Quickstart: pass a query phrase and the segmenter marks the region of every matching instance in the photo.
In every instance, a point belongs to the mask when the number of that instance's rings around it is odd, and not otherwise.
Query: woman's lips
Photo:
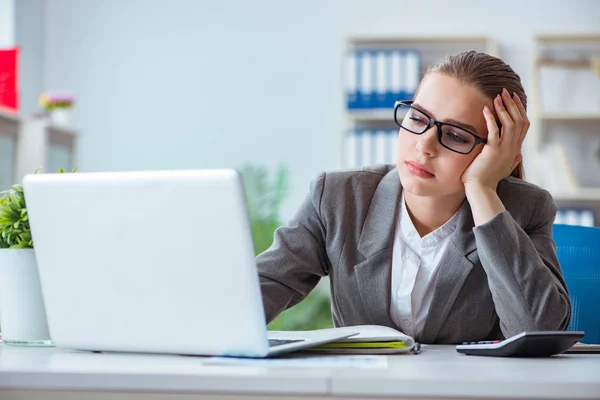
[[[432,178],[436,176],[428,170],[424,165],[416,162],[410,161],[409,162],[405,162],[405,164],[409,172],[419,177],[424,178]]]

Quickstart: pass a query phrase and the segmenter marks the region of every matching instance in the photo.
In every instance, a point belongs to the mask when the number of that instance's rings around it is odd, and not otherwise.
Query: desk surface
[[[173,394],[191,393],[227,396],[244,395],[264,396],[269,395],[320,398],[343,398],[353,396],[377,398],[394,397],[561,398],[600,398],[600,354],[563,355],[541,359],[518,359],[469,356],[458,354],[453,346],[426,346],[420,355],[379,356],[387,361],[382,368],[364,369],[341,367],[312,368],[288,367],[262,360],[258,365],[208,365],[210,358],[168,355],[93,353],[51,348],[29,348],[0,345],[0,394],[18,391],[42,391],[133,392]]]

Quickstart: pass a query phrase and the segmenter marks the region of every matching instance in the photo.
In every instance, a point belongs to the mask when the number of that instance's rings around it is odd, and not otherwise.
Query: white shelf
[[[558,113],[550,112],[542,113],[539,118],[544,121],[600,121],[600,111],[596,112],[580,112],[582,113],[572,112]]]
[[[563,42],[567,43],[580,42],[596,42],[600,40],[600,33],[596,34],[594,33],[586,34],[568,33],[563,34],[542,34],[534,36],[534,40],[536,40],[539,42]]]
[[[528,178],[538,183],[550,180],[555,176],[559,182],[564,171],[577,171],[578,176],[573,176],[573,180],[586,186],[558,193],[552,192],[556,200],[565,203],[585,203],[596,210],[597,218],[600,218],[600,187],[589,187],[599,185],[594,172],[598,165],[595,156],[598,134],[597,126],[600,121],[600,111],[588,105],[597,102],[596,80],[593,71],[596,57],[600,54],[600,32],[586,34],[569,33],[565,34],[535,35],[532,42],[531,73],[530,110],[533,109],[527,147],[527,159],[540,161],[540,165],[547,165],[548,169],[543,169],[532,162],[532,168],[528,172]],[[542,160],[541,156],[550,145],[556,145],[570,156],[564,160],[553,162],[549,159]],[[560,108],[561,101],[572,106]],[[579,101],[589,97],[589,101]]]
[[[55,145],[66,147],[73,155],[75,152],[76,144],[79,134],[75,129],[52,125],[42,119],[21,119],[17,113],[10,113],[0,109],[0,136],[7,136],[15,142],[15,156],[13,168],[13,182],[21,182],[25,175],[34,171],[41,166],[45,166],[48,159],[49,145]]]
[[[67,127],[63,127],[54,125],[48,125],[47,128],[50,143],[61,146],[66,147],[72,151],[74,151],[75,147],[75,142],[79,135],[75,129]]]
[[[574,192],[553,193],[553,198],[557,201],[600,201],[600,188],[581,188]]]
[[[432,43],[437,45],[440,44],[444,45],[454,43],[489,43],[493,41],[489,36],[458,36],[446,35],[444,36],[374,36],[351,37],[347,39],[349,43],[360,45],[385,44],[412,43],[421,43],[425,44]]]
[[[11,138],[15,139],[18,135],[20,124],[20,120],[19,115],[15,113],[11,113],[0,109],[0,136],[7,136]]]
[[[389,122],[394,125],[394,111],[391,107],[387,109],[382,109],[348,110],[347,114],[348,118],[357,122]]]

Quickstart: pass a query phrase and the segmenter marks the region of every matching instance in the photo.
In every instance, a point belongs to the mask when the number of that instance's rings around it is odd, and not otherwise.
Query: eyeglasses
[[[397,125],[406,130],[414,134],[420,135],[426,132],[433,125],[437,126],[438,140],[443,147],[460,154],[469,154],[477,145],[487,143],[486,139],[482,138],[467,130],[456,125],[437,121],[422,111],[412,106],[413,101],[400,101],[395,103],[394,118]]]

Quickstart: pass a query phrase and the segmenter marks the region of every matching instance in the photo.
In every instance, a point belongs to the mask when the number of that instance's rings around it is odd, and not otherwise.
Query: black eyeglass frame
[[[413,106],[413,101],[396,101],[394,108],[394,122],[400,127],[414,134],[421,135],[431,128],[432,124],[436,126],[438,135],[437,134],[438,141],[443,147],[451,151],[461,154],[470,154],[476,146],[480,144],[487,144],[487,139],[482,138],[466,129],[457,125],[438,121],[434,119],[425,112]],[[458,151],[447,146],[442,141],[442,126],[446,125],[461,129],[474,137],[475,141],[471,149],[467,152]],[[401,125],[401,121],[398,121],[398,108],[404,106],[417,111],[426,116],[429,120],[427,125],[422,132],[416,132]]]

